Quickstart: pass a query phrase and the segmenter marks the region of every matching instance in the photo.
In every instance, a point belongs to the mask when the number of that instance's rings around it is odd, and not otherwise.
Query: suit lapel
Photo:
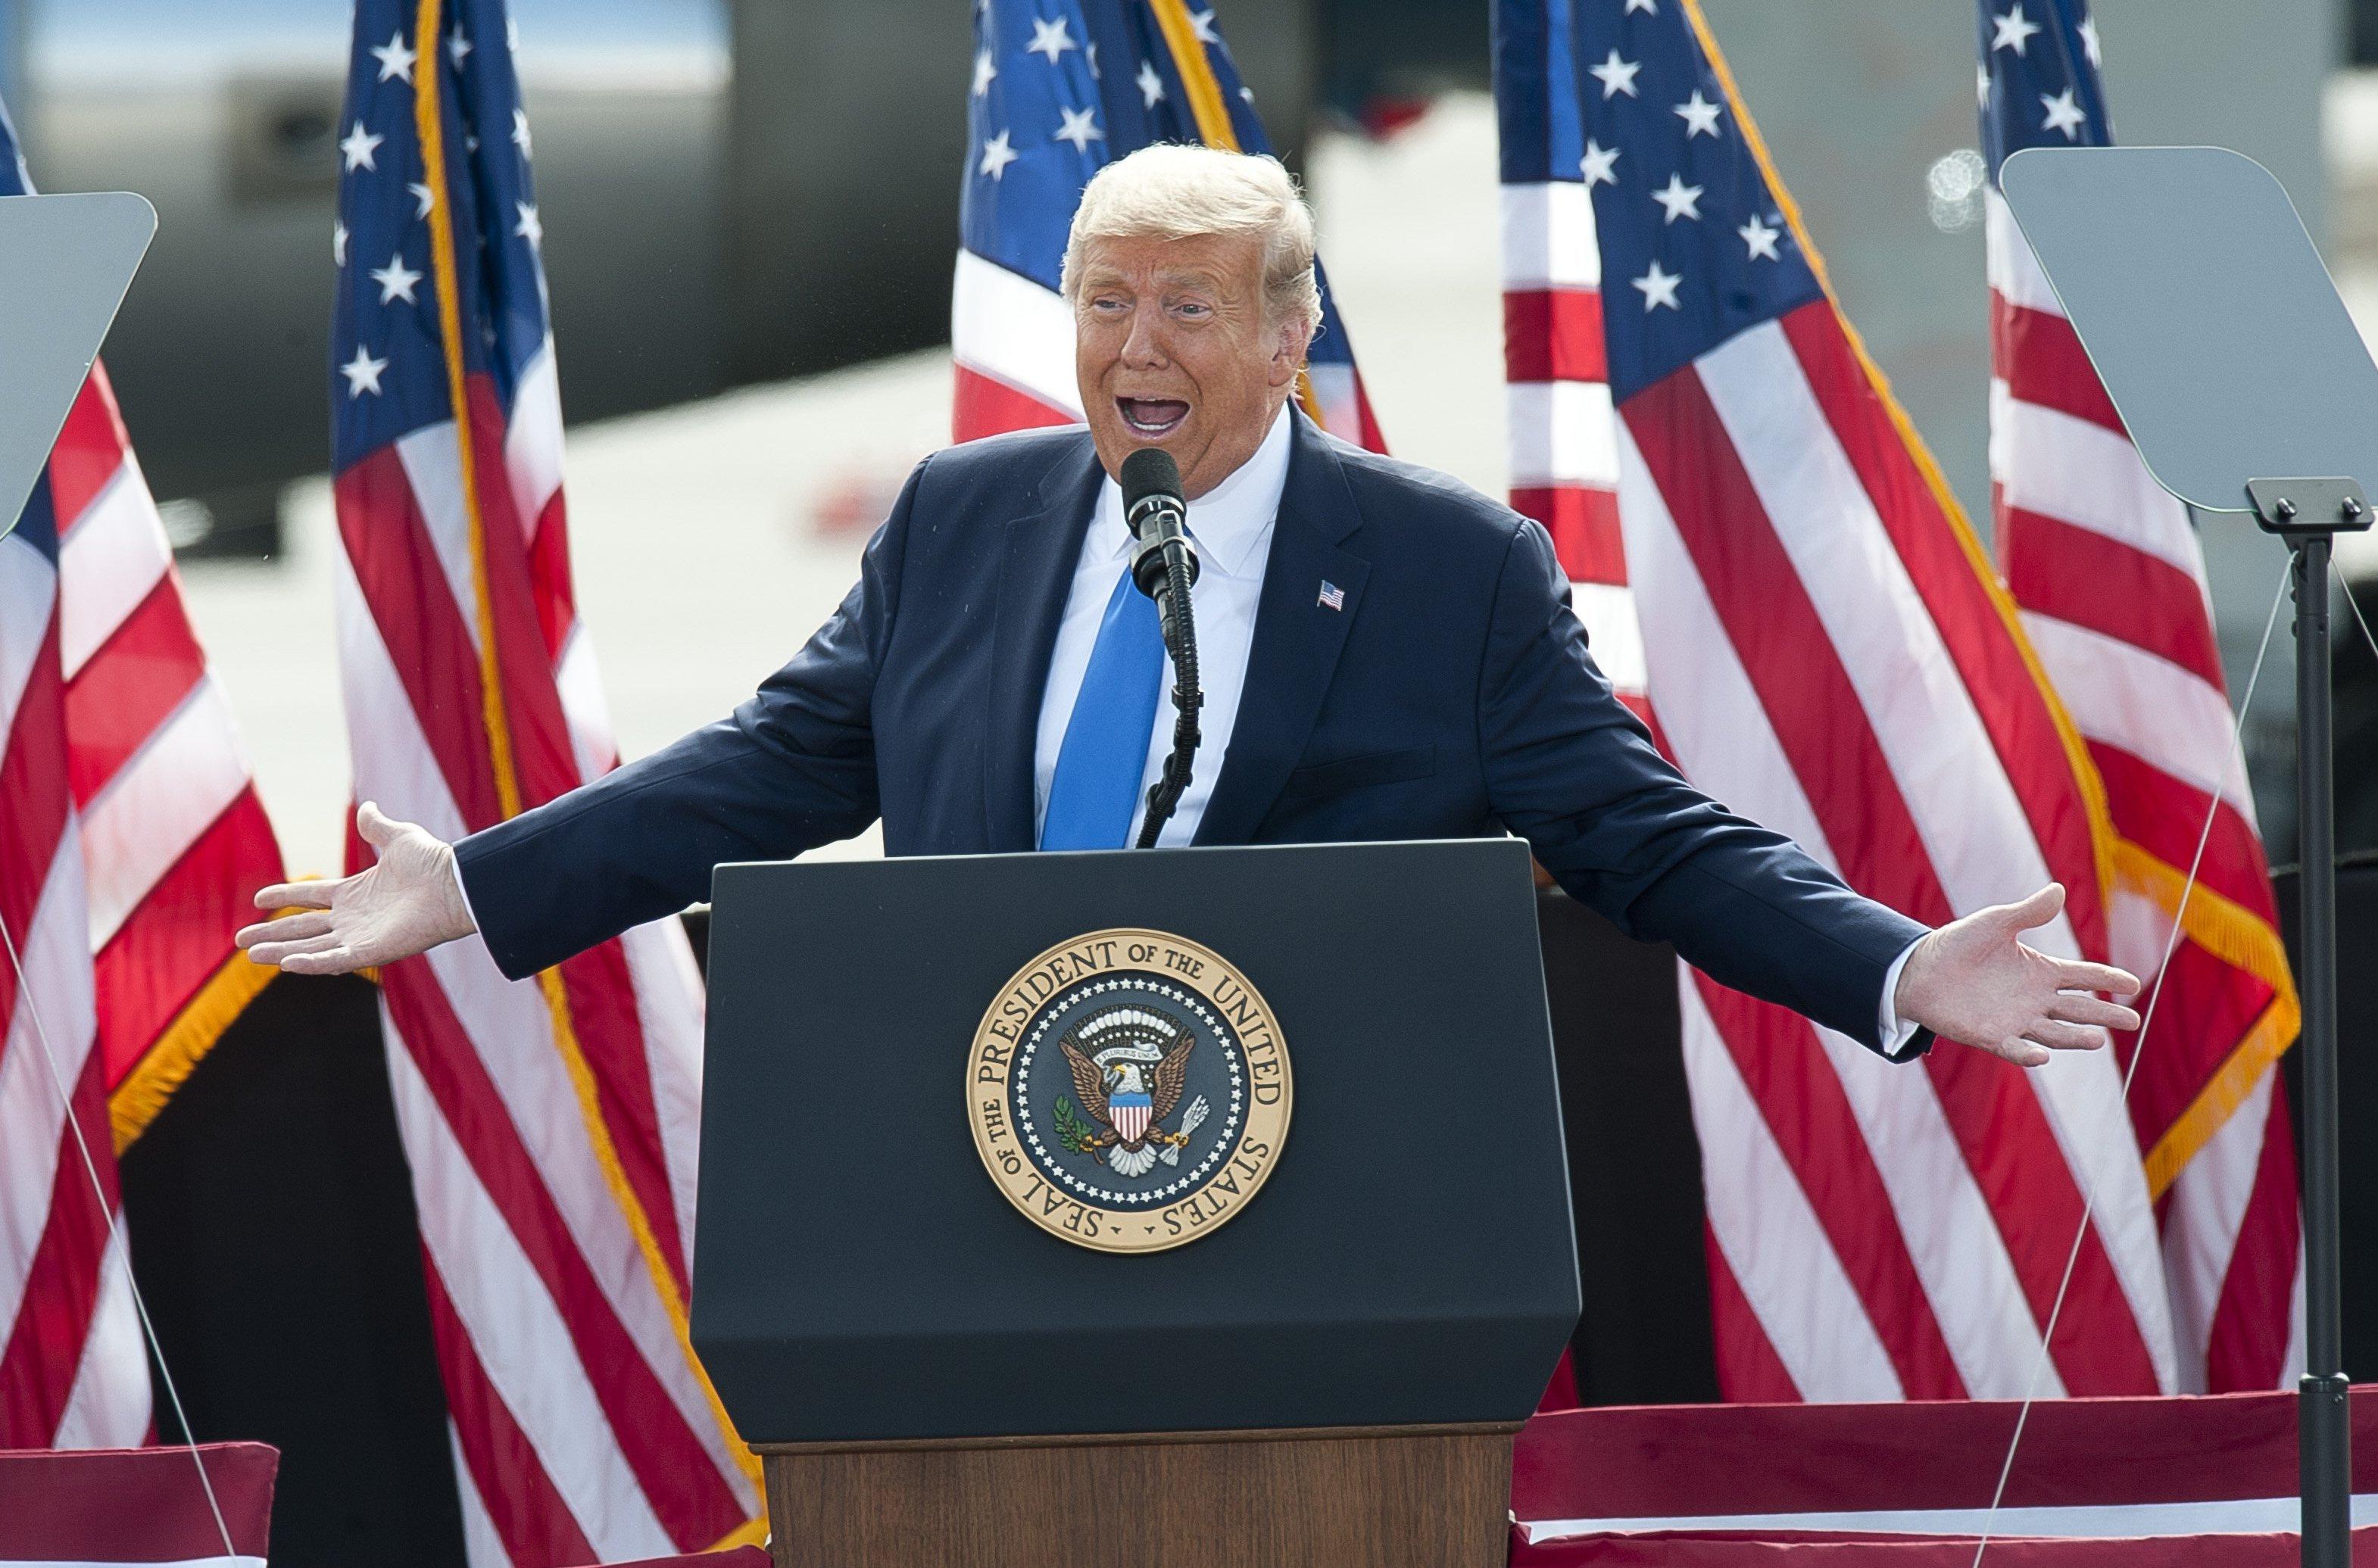
[[[1032,498],[1035,509],[1009,521],[1001,559],[985,747],[985,793],[990,852],[1015,852],[1035,849],[1034,752],[1042,696],[1063,608],[1103,474],[1086,431],[1078,443],[1048,473]]]
[[[1300,412],[1294,417],[1291,462],[1267,566],[1243,692],[1227,755],[1193,842],[1203,845],[1248,843],[1303,754],[1360,604],[1368,563],[1339,546],[1362,523],[1337,457],[1321,433]],[[1343,592],[1342,607],[1333,608],[1320,600],[1325,583]]]

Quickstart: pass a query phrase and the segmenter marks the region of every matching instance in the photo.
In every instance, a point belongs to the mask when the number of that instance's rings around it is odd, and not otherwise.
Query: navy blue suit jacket
[[[1441,474],[1340,444],[1298,415],[1236,725],[1212,793],[1195,839],[1200,844],[1396,840],[1519,833],[1561,886],[1639,937],[1665,940],[1719,981],[1783,1004],[1874,1047],[1887,966],[1924,928],[1851,892],[1792,844],[1699,795],[1662,759],[1591,661],[1549,539],[1540,527]],[[1058,623],[1102,474],[1087,431],[1073,427],[1005,436],[944,449],[919,465],[864,556],[860,579],[828,623],[734,715],[457,846],[467,897],[498,965],[515,978],[705,897],[715,863],[787,857],[882,821],[890,856],[1027,851],[1036,847],[1033,746]],[[1344,591],[1342,610],[1318,602],[1325,581]]]

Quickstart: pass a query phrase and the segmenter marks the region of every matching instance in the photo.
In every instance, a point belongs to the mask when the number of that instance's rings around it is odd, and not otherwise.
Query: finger
[[[350,973],[366,965],[353,949],[338,946],[317,952],[293,954],[282,966],[288,973],[302,975],[339,975]]]
[[[330,907],[332,899],[344,886],[347,879],[270,885],[258,891],[252,899],[257,908],[267,910],[287,908],[325,909]]]
[[[235,945],[243,950],[251,948],[259,942],[294,940],[301,938],[324,934],[331,929],[331,916],[321,911],[309,911],[254,924],[240,929],[234,936]]]
[[[2060,883],[2052,882],[2016,904],[2000,906],[1990,912],[1998,916],[2000,923],[2014,931],[2025,931],[2048,925],[2061,910],[2065,901],[2065,891]]]
[[[2057,961],[2056,984],[2060,991],[2104,991],[2119,997],[2137,995],[2143,983],[2131,972],[2114,966],[2081,961]]]
[[[2064,1022],[2050,1017],[2036,1021],[2025,1029],[2024,1037],[2055,1050],[2094,1050],[2101,1048],[2109,1041],[2105,1030],[2092,1026]]]
[[[411,825],[388,817],[374,802],[366,801],[359,807],[356,819],[358,832],[365,840],[376,849],[383,849]]]
[[[2139,1014],[2131,1008],[2082,992],[2060,992],[2048,1008],[2049,1017],[2072,1023],[2135,1032],[2140,1026]]]
[[[2050,1059],[2050,1051],[2044,1046],[2025,1037],[2014,1037],[2000,1042],[1992,1048],[1993,1053],[2021,1067],[2031,1068],[2043,1065]]]
[[[275,940],[261,942],[248,950],[251,961],[258,964],[285,966],[285,961],[294,956],[322,952],[342,946],[344,940],[337,936],[325,934],[302,940],[289,941]]]

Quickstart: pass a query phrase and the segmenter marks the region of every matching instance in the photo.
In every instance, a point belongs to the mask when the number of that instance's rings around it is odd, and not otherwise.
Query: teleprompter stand
[[[1024,1568],[1089,1555],[1161,1568],[1255,1568],[1255,1564],[1500,1565],[1507,1551],[1512,1434],[1534,1406],[1579,1313],[1579,1280],[1528,855],[1509,840],[1001,856],[720,868],[715,877],[692,1337],[727,1409],[764,1464],[778,1563],[813,1568]],[[1051,1202],[1036,1220],[993,1179],[991,1149],[1020,1153],[1013,1118],[980,1123],[983,1030],[1037,959],[1123,930],[1167,934],[1218,959],[1199,971],[1153,957],[1139,972],[1236,999],[1211,981],[1226,964],[1261,994],[1292,1071],[1292,1107],[1260,1187],[1195,1239],[1163,1251],[1104,1251],[1067,1237],[1153,1234],[1163,1215]],[[1192,1177],[1230,1135],[1232,1079],[1190,1077],[1213,1108],[1174,1166],[1069,1165],[1106,1193]],[[1047,1055],[1115,996],[1099,992],[1039,1040]],[[1055,1143],[1054,1113],[1045,1100],[1029,1137]],[[1015,1029],[997,1059],[1012,1064],[1030,1035]],[[1104,983],[1067,960],[1064,984]]]
[[[2340,1330],[2332,688],[2329,663],[2331,553],[2335,534],[2371,525],[2367,478],[2378,477],[2378,365],[2373,365],[2286,192],[2267,171],[2239,153],[2210,148],[2027,150],[2008,159],[2002,178],[2007,200],[2154,478],[2200,512],[2247,513],[2289,545],[2295,613],[2303,1082],[2303,1189],[2307,1366],[2299,1389],[2302,1562],[2321,1568],[2347,1568],[2350,1547],[2349,1424]],[[2222,759],[2206,758],[2204,777],[2220,777]]]

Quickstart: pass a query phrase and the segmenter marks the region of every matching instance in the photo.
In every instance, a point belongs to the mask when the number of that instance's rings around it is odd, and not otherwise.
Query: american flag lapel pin
[[[1345,602],[1344,591],[1337,585],[1324,579],[1321,583],[1316,603],[1320,606],[1341,612]]]

